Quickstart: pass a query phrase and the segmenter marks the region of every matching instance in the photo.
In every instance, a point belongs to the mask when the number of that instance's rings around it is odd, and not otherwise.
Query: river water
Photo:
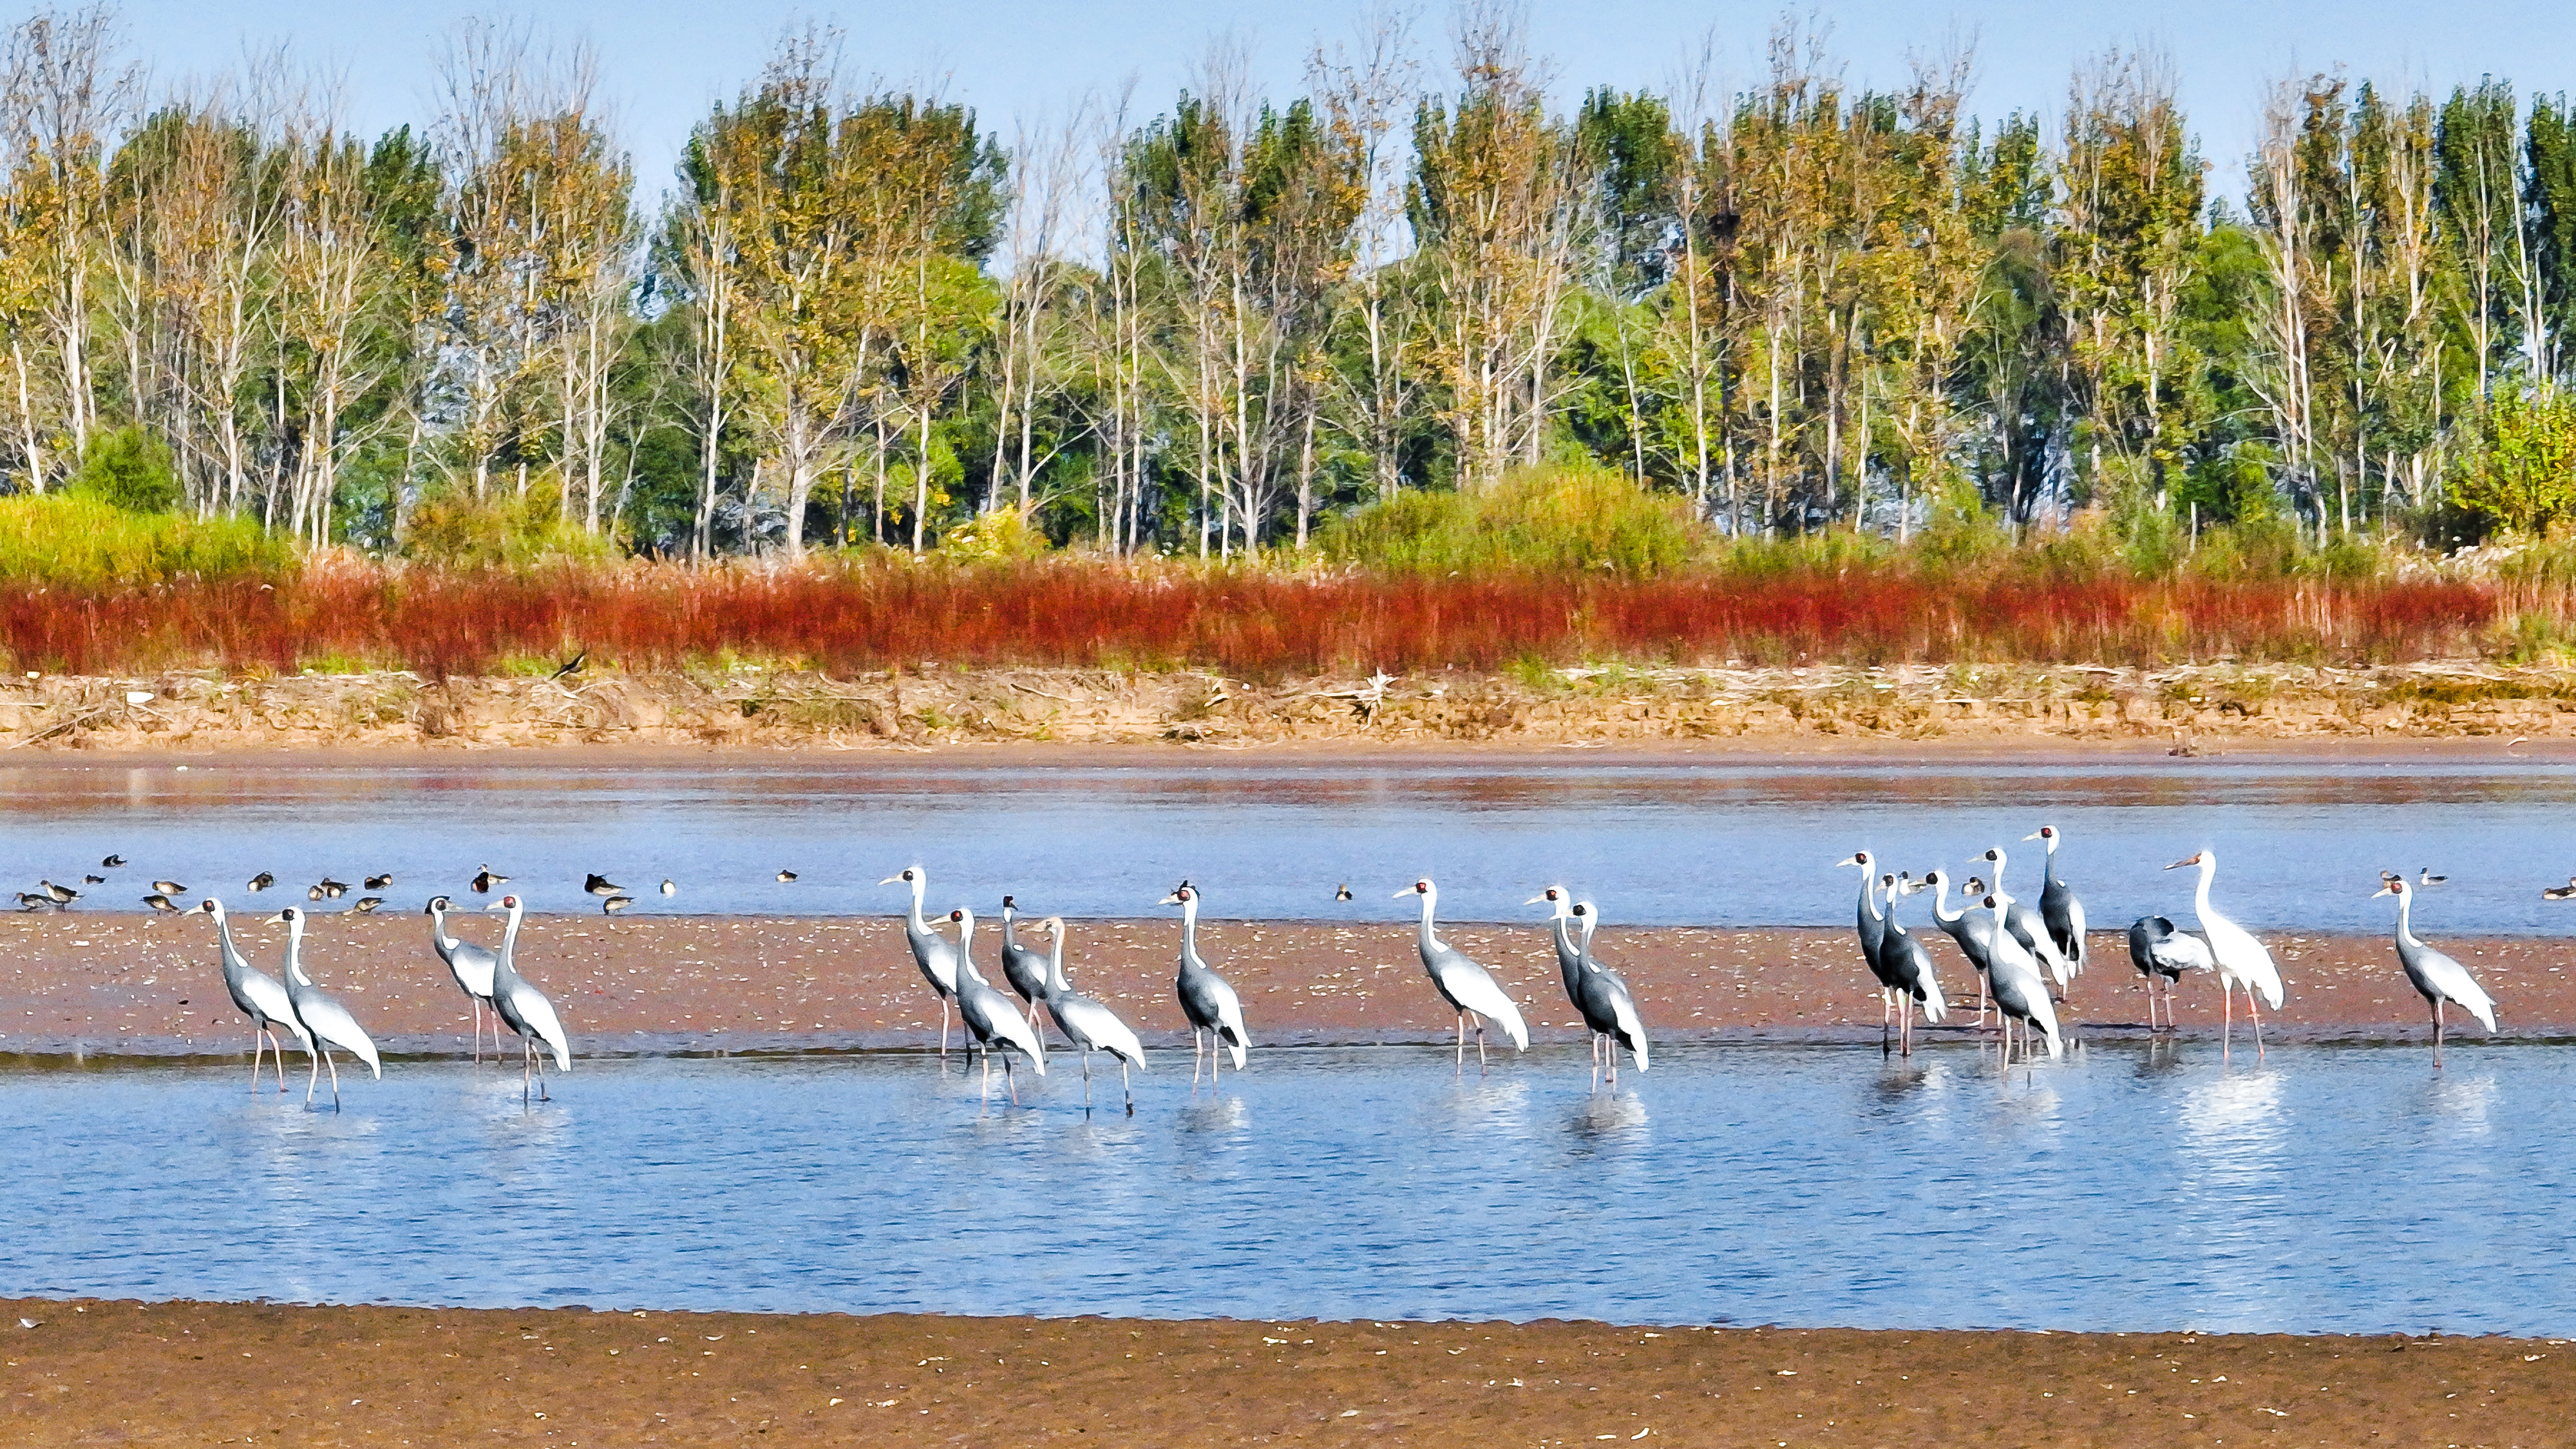
[[[1411,1047],[1261,1051],[1252,1071],[1195,1093],[1172,1053],[1137,1078],[1139,1112],[1084,1111],[1069,1059],[1017,1109],[980,1104],[977,1077],[921,1056],[583,1062],[548,1104],[523,1109],[516,1072],[402,1062],[382,1081],[349,1080],[342,1113],[248,1093],[240,1071],[201,1066],[0,1076],[0,1129],[12,1190],[0,1198],[0,1292],[457,1305],[1338,1318],[1571,1316],[1625,1322],[2141,1330],[2576,1333],[2576,1260],[2566,1252],[2576,1164],[2565,1151],[2564,1104],[2576,1098],[2576,1049],[2455,1044],[2438,1074],[2420,1049],[2293,1047],[2223,1065],[2213,1045],[2187,1042],[2097,1047],[2061,1066],[1999,1072],[1992,1054],[1948,1044],[1890,1066],[1872,1049],[1674,1046],[1616,1094],[1588,1092],[1581,1052],[1548,1049],[1455,1076],[1448,1053]]]
[[[1141,764],[972,765],[901,758],[634,766],[559,762],[149,766],[49,761],[0,770],[0,805],[26,887],[108,873],[80,907],[133,910],[155,877],[231,893],[262,869],[289,885],[394,872],[391,900],[411,906],[492,864],[541,911],[590,909],[579,887],[593,870],[635,890],[643,912],[832,914],[892,911],[900,897],[876,882],[915,861],[929,868],[938,902],[1018,896],[1068,916],[1140,914],[1187,876],[1219,917],[1398,919],[1392,893],[1426,872],[1439,880],[1447,917],[1515,921],[1538,886],[1560,881],[1597,895],[1613,923],[1788,926],[1848,923],[1854,879],[1829,867],[1864,846],[1894,869],[1976,872],[1990,844],[2012,851],[2008,887],[2036,896],[2039,823],[2065,832],[2061,867],[2099,925],[2188,907],[2188,877],[2159,867],[2207,846],[2220,853],[2219,904],[2258,929],[2384,930],[2391,903],[2370,900],[2380,869],[2447,873],[2452,883],[2418,913],[2448,933],[2550,934],[2576,926],[2576,905],[2549,906],[2537,892],[2576,873],[2576,765],[2518,760],[2500,750],[2488,762],[2325,762],[2272,757],[2067,763],[1698,760],[1418,763],[1153,758]],[[101,873],[110,852],[131,866]]]

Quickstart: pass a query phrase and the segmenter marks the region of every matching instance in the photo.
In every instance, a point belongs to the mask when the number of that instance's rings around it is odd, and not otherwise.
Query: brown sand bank
[[[1580,1323],[1342,1323],[494,1311],[0,1300],[11,1442],[27,1444],[1019,1444],[1227,1445],[1261,1443],[1812,1445],[2564,1445],[2576,1420],[2576,1380],[2564,1341],[2502,1339],[1647,1329]]]
[[[951,670],[933,666],[847,678],[753,667],[651,675],[423,679],[406,673],[237,678],[181,673],[136,678],[54,677],[0,681],[0,746],[147,752],[405,745],[459,748],[542,745],[900,748],[998,742],[1257,745],[1307,743],[1592,745],[1647,742],[2028,741],[2206,750],[2241,741],[2576,737],[2576,669],[2463,660],[2353,669],[2287,665],[1810,667],[1536,669],[1499,675],[1454,672],[1253,682],[1196,671]]]
[[[552,994],[585,1053],[844,1049],[935,1044],[939,1007],[913,966],[897,918],[531,917],[520,940],[520,967]],[[0,916],[0,1050],[52,1054],[228,1054],[246,1049],[247,1029],[223,992],[207,918],[76,915]],[[1628,976],[1656,1040],[1876,1040],[1882,1009],[1848,930],[1609,929],[1596,948]],[[1409,925],[1214,921],[1202,923],[1202,951],[1237,986],[1256,1045],[1446,1040],[1455,1021],[1420,970]],[[306,965],[394,1053],[462,1052],[467,1004],[429,948],[424,917],[392,912],[316,916],[307,936]],[[2410,1039],[2430,1034],[2424,1008],[2399,971],[2386,937],[2277,936],[2271,942],[2288,987],[2287,1005],[2266,1023],[2273,1038]],[[1187,1043],[1171,987],[1177,920],[1078,922],[1069,940],[1068,970],[1156,1044]],[[2576,1034],[2576,944],[2549,938],[2447,938],[2444,943],[2500,1000],[2502,1031],[2523,1038]],[[1538,1040],[1581,1041],[1544,934],[1535,926],[1456,925],[1443,934],[1488,966],[1519,1000]],[[2077,1036],[2142,1031],[2146,1009],[2120,935],[2097,933],[2093,968],[2075,982],[2060,1017]],[[2187,982],[2179,1015],[2186,1032],[2217,1028],[2220,1002],[2213,980]],[[243,950],[272,970],[282,955],[283,926],[235,917]],[[1946,988],[1973,1007],[1976,980],[1945,939],[1927,935]],[[498,918],[478,915],[459,923],[461,933],[496,942]],[[988,973],[998,979],[989,933],[978,933]]]

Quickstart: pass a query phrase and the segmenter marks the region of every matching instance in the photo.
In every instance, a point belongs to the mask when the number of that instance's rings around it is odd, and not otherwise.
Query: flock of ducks
[[[2086,963],[2086,919],[2081,901],[2056,871],[2062,832],[2046,824],[2026,839],[2044,841],[2047,865],[2036,911],[2003,890],[2006,851],[1992,847],[1979,858],[1991,865],[1992,883],[1972,875],[1964,892],[1974,908],[1949,909],[1945,872],[1882,874],[1867,850],[1838,863],[1862,869],[1857,926],[1863,957],[1882,989],[1884,1034],[1893,1016],[1896,1050],[1911,1054],[1911,1017],[1918,1007],[1927,1021],[1938,1025],[1948,1011],[1928,951],[1895,917],[1895,900],[1928,889],[1934,891],[1933,918],[1980,976],[1979,1026],[1983,1024],[1989,998],[2001,1016],[2005,1063],[2013,1061],[2013,1028],[2020,1027],[2022,1058],[2031,1059],[2035,1031],[2053,1060],[2065,1050],[2054,1004]],[[2130,956],[2148,994],[2150,1031],[2157,1029],[2157,1001],[2163,1000],[2163,1030],[2173,1030],[2172,990],[2188,972],[2215,973],[2223,993],[2222,1053],[2230,1046],[2234,997],[2242,989],[2259,1057],[2262,1047],[2258,999],[2277,1011],[2285,1000],[2282,979],[2267,947],[2254,935],[2213,908],[2210,889],[2218,867],[2216,851],[2205,849],[2164,869],[2198,868],[2194,905],[2199,930],[2187,933],[2165,915],[2142,916],[2127,929]],[[2414,881],[2385,870],[2378,895],[2398,898],[2394,942],[2401,969],[2433,1013],[2435,1065],[2440,1066],[2448,1006],[2457,1005],[2494,1031],[2496,1003],[2460,963],[2412,935],[2411,908],[2415,891],[2447,880],[2425,868]],[[2548,900],[2576,899],[2576,879],[2568,887],[2543,890]]]

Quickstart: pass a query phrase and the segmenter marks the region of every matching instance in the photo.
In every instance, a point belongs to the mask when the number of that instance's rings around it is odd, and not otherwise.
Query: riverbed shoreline
[[[2576,742],[2576,668],[2458,659],[2347,668],[2295,664],[1589,667],[1355,675],[1254,681],[1196,669],[951,669],[932,664],[847,677],[746,664],[675,673],[426,678],[406,672],[234,676],[204,671],[130,677],[37,675],[0,681],[0,750],[150,758],[322,750],[459,753],[581,747],[641,760],[656,752],[811,750],[895,757],[1001,746],[1222,751],[1685,748],[1820,751],[2028,747],[2189,757],[2286,745],[2337,750],[2441,742]]]
[[[1470,1446],[1523,1442],[1933,1446],[2391,1442],[2534,1446],[2560,1442],[2576,1408],[2567,1341],[2490,1337],[1801,1329],[1541,1322],[1064,1319],[697,1313],[567,1307],[479,1309],[14,1298],[0,1301],[11,1430],[18,1443],[313,1444],[1107,1443],[1182,1446],[1281,1443]]]

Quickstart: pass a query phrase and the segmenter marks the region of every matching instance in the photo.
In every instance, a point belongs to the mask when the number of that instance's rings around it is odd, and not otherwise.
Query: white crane
[[[1527,1050],[1527,1030],[1516,1005],[1483,967],[1437,937],[1435,919],[1437,891],[1432,881],[1425,877],[1393,896],[1418,895],[1422,909],[1417,951],[1436,989],[1458,1014],[1457,1064],[1463,1071],[1463,1050],[1469,1018],[1474,1017],[1481,1066],[1486,1064],[1485,1021],[1488,1017],[1500,1023],[1519,1051]]]
[[[2277,1012],[2284,998],[2282,980],[2267,948],[2250,933],[2213,909],[2210,903],[2210,886],[2218,865],[2214,850],[2204,849],[2165,868],[2198,867],[2199,875],[2195,898],[2196,915],[2215,962],[2226,1004],[2223,1016],[2222,1051],[2224,1056],[2232,1030],[2233,991],[2240,984],[2246,993],[2259,1059],[2263,1053],[2259,1013],[2254,1001],[2257,990]]]
[[[289,934],[284,963],[284,987],[296,1019],[317,1049],[318,1060],[309,1075],[307,1106],[312,1102],[321,1068],[328,1066],[333,1084],[335,1112],[340,1109],[340,1094],[330,1050],[334,1045],[367,1063],[376,1078],[381,1079],[381,1058],[371,1038],[342,1004],[321,990],[301,967],[300,950],[307,917],[301,908],[288,906],[275,919],[288,925]]]
[[[1081,1054],[1086,1108],[1092,1102],[1088,1056],[1095,1050],[1106,1051],[1120,1062],[1126,1111],[1134,1115],[1129,1070],[1144,1068],[1143,1048],[1135,1033],[1104,1003],[1074,991],[1064,971],[1063,956],[1066,932],[1062,917],[1049,917],[1041,924],[1052,935],[1042,996],[1057,1027]]]
[[[2008,856],[2001,847],[1988,849],[1984,858],[1994,866],[1991,892],[2005,903],[2003,921],[2009,934],[2047,971],[2062,993],[2073,975],[2072,966],[2058,948],[2042,915],[2006,892],[2003,879]]]
[[[1616,1051],[1623,1045],[1630,1049],[1638,1072],[1650,1069],[1650,1045],[1630,991],[1623,978],[1593,955],[1591,942],[1600,922],[1598,908],[1591,900],[1576,903],[1572,909],[1582,933],[1579,949],[1582,970],[1580,1010],[1588,1025],[1595,1020],[1606,1021],[1597,1038],[1606,1050],[1611,1085],[1615,1088],[1618,1068]]]
[[[1913,894],[1929,885],[1905,883],[1890,887],[1885,911],[1886,931],[1881,950],[1881,958],[1899,1014],[1900,1054],[1911,1056],[1912,1018],[1919,1005],[1928,1024],[1939,1025],[1945,1018],[1948,1010],[1928,951],[1900,924],[1893,904],[1900,894]],[[1885,1055],[1884,1032],[1882,1046]]]
[[[514,892],[484,909],[507,911],[507,923],[495,967],[493,1004],[496,1015],[521,1038],[523,1049],[523,1104],[528,1100],[532,1084],[539,1100],[547,1100],[542,1079],[542,1058],[535,1048],[540,1041],[553,1051],[558,1072],[569,1073],[571,1065],[569,1037],[556,1011],[544,993],[515,969],[515,942],[522,923],[524,904]]]
[[[471,1059],[478,1063],[484,1010],[492,1003],[494,976],[499,957],[489,948],[450,935],[445,917],[453,905],[449,897],[441,895],[431,898],[424,910],[433,920],[432,937],[433,949],[450,971],[460,990],[469,997],[472,1012]],[[497,1064],[499,1021],[496,1013],[492,1029]]]
[[[2044,879],[2039,912],[2050,939],[2067,964],[2070,975],[2081,973],[2086,962],[2086,915],[2080,897],[2058,876],[2055,857],[2063,838],[2062,831],[2051,825],[2044,825],[2027,838],[2045,842]]]
[[[2433,1010],[2435,1025],[2434,1062],[2440,1068],[2445,1029],[2444,1003],[2456,1003],[2479,1020],[2490,1035],[2495,1029],[2495,1004],[2489,995],[2456,960],[2416,938],[2411,932],[2410,909],[2415,887],[2401,876],[2387,875],[2379,895],[2395,895],[2400,901],[2393,939],[2405,976]]]
[[[1198,1083],[1201,1032],[1209,1036],[1209,1074],[1212,1085],[1219,1069],[1218,1056],[1229,1049],[1239,1073],[1245,1067],[1248,1037],[1238,995],[1222,976],[1210,969],[1199,953],[1196,937],[1200,900],[1198,890],[1185,880],[1158,904],[1180,904],[1183,909],[1183,936],[1176,981],[1176,995],[1193,1032],[1193,1091]]]
[[[942,1013],[940,1050],[943,1061],[948,1049],[950,1008],[957,991],[958,946],[939,934],[924,918],[922,909],[926,891],[926,870],[917,864],[881,881],[880,885],[903,883],[910,887],[911,901],[905,932],[918,969],[938,996]]]
[[[951,921],[958,925],[956,993],[958,1011],[983,1057],[983,1100],[989,1105],[989,1070],[992,1051],[999,1048],[1028,1056],[1039,1075],[1045,1075],[1044,1049],[1038,1035],[1006,994],[992,987],[972,962],[971,941],[976,921],[971,911],[961,907],[951,911]],[[1020,1105],[1016,1095],[1015,1075],[1010,1057],[1005,1055],[1006,1080],[1014,1107]]]
[[[222,972],[228,992],[238,1008],[251,1018],[255,1031],[252,1087],[257,1092],[264,1042],[275,1049],[275,1059],[281,1095],[287,1089],[283,1071],[283,1048],[274,1028],[281,1023],[297,1037],[310,1058],[315,1048],[310,1034],[295,1017],[287,991],[281,983],[249,963],[235,947],[224,906],[216,897],[204,897],[198,909],[214,918],[218,931]]]

